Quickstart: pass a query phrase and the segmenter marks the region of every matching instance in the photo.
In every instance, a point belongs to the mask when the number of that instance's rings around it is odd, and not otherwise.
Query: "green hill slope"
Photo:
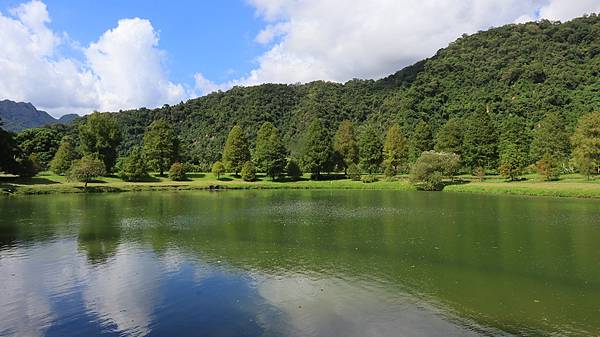
[[[229,129],[239,123],[252,141],[262,122],[269,121],[281,130],[290,149],[294,152],[301,148],[300,137],[312,118],[319,117],[333,134],[340,121],[347,119],[360,123],[371,123],[382,130],[392,123],[399,123],[407,134],[411,133],[415,125],[422,120],[430,124],[435,133],[450,117],[468,115],[474,112],[489,109],[499,125],[505,116],[512,114],[524,117],[531,127],[550,111],[557,111],[564,114],[572,127],[578,117],[585,113],[600,109],[600,16],[594,15],[562,23],[546,21],[500,27],[460,38],[429,59],[417,63],[381,80],[353,80],[343,84],[319,81],[301,85],[266,84],[252,87],[236,87],[226,92],[218,92],[173,106],[150,110],[145,108],[117,113],[124,130],[124,141],[120,151],[127,152],[132,145],[141,143],[143,132],[154,119],[165,118],[171,122],[181,137],[185,159],[207,164],[218,159]]]

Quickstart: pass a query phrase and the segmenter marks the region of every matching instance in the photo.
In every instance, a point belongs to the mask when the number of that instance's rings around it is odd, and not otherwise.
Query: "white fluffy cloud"
[[[320,79],[338,81],[344,81],[354,78],[378,78],[392,73],[416,61],[430,56],[464,33],[471,33],[512,22],[545,18],[556,20],[567,20],[583,14],[600,11],[600,2],[596,0],[535,0],[531,1],[513,0],[451,0],[447,1],[431,0],[358,0],[350,2],[343,0],[248,0],[256,9],[257,14],[270,23],[255,38],[260,43],[275,42],[271,49],[259,57],[258,66],[246,77],[228,84],[254,84],[268,82],[294,83]]]
[[[190,93],[183,86],[169,82],[164,65],[165,53],[158,48],[158,35],[149,21],[136,18],[120,20],[117,27],[104,33],[99,40],[80,50],[84,56],[83,60],[61,56],[59,52],[60,47],[69,44],[68,38],[54,32],[47,26],[51,22],[46,5],[42,2],[34,0],[10,10],[8,14],[0,13],[0,40],[3,46],[0,51],[0,98],[32,102],[39,108],[44,109],[56,116],[71,112],[86,113],[96,110],[117,110],[144,106],[153,107],[168,103],[173,103],[189,97]]]

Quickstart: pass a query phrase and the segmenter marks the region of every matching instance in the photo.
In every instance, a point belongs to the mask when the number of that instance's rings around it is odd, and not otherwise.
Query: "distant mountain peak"
[[[59,123],[62,124],[67,124],[69,123],[78,116],[73,114],[66,115],[57,120],[46,112],[38,109],[30,102],[17,102],[6,99],[0,101],[0,119],[2,120],[3,124],[2,128],[14,132],[18,132],[24,129]]]

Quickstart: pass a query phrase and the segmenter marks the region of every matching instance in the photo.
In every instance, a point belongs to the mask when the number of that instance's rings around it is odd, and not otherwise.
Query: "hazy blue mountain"
[[[20,102],[16,102],[9,100],[2,100],[0,103],[0,118],[3,123],[3,129],[15,132],[18,132],[24,129],[38,127],[51,124],[70,124],[78,115],[74,114],[70,114],[63,116],[59,119],[54,118],[46,112],[38,109],[31,103]]]

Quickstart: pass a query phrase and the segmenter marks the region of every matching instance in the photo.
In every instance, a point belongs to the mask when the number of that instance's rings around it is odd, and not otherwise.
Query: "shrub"
[[[225,174],[225,167],[222,162],[218,161],[214,163],[211,170],[212,174],[218,179],[220,179],[220,177],[224,172]]]
[[[169,178],[174,181],[183,181],[187,180],[187,177],[185,169],[183,165],[179,162],[174,162],[176,163],[172,164],[169,170]]]
[[[455,174],[450,169],[454,167],[454,163],[448,163],[455,160],[457,158],[445,153],[437,153],[433,151],[427,151],[422,153],[413,166],[411,170],[410,180],[419,190],[434,191],[438,191],[442,190],[444,186],[443,181],[443,177]]]
[[[363,176],[359,179],[364,183],[373,183],[377,181],[377,178],[373,175],[370,174],[368,175]]]
[[[149,178],[147,163],[145,156],[140,148],[136,147],[131,152],[127,158],[122,161],[118,161],[116,167],[120,166],[119,174],[122,179],[126,181],[135,182],[143,181]]]
[[[94,155],[86,155],[79,160],[74,161],[68,173],[68,179],[74,181],[84,182],[84,188],[87,188],[87,184],[95,178],[106,174],[106,169],[103,161],[99,159]]]
[[[202,168],[198,165],[192,163],[185,162],[183,165],[185,172],[189,173],[192,172],[196,173],[198,172],[202,172]]]
[[[476,167],[473,173],[479,180],[480,181],[484,181],[486,173],[485,169],[483,167],[479,166],[480,167]]]
[[[360,168],[354,163],[350,165],[347,170],[347,175],[351,180],[356,181],[360,181],[361,179],[361,173]]]
[[[298,181],[302,175],[302,171],[298,163],[295,159],[291,158],[288,162],[286,170],[288,175],[292,181]]]
[[[244,164],[241,171],[241,176],[244,181],[252,181],[256,180],[256,174],[254,164],[250,161],[248,161],[244,163]]]
[[[387,177],[389,179],[393,178],[396,174],[396,173],[393,167],[389,165],[385,167],[384,173],[385,177]]]

